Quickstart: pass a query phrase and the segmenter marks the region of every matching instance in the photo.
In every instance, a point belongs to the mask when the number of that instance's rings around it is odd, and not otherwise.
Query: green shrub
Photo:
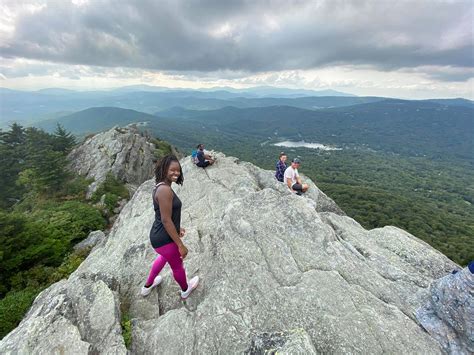
[[[77,201],[68,201],[61,203],[50,203],[40,211],[36,211],[32,215],[37,221],[41,221],[47,224],[47,228],[50,235],[62,235],[64,240],[68,240],[73,243],[77,242],[85,238],[89,232],[105,228],[106,224],[98,209],[88,204]]]
[[[59,266],[63,261],[66,254],[71,250],[73,245],[87,236],[89,232],[105,228],[106,223],[99,210],[92,206],[78,201],[68,201],[63,203],[51,202],[42,204],[43,209],[29,214],[15,213],[0,213],[0,256],[0,268],[2,272],[0,276],[0,297],[13,287],[23,287],[18,277],[11,279],[17,273],[37,267],[25,280],[23,286],[40,284],[44,283],[43,272],[47,272],[41,266]],[[37,278],[37,283],[33,282]]]
[[[85,200],[87,189],[89,185],[94,180],[90,179],[87,179],[81,176],[78,176],[73,179],[68,181],[64,184],[63,191],[62,190],[63,199],[74,199]]]
[[[106,179],[93,194],[90,199],[94,202],[98,202],[104,194],[106,199],[104,201],[105,207],[111,215],[115,207],[120,199],[128,199],[130,196],[125,184],[118,180],[110,171],[107,175]]]
[[[124,184],[116,178],[110,171],[107,175],[105,180],[94,193],[91,198],[93,202],[97,202],[100,200],[101,196],[107,193],[110,193],[122,198],[129,198],[129,193],[127,189]]]
[[[153,138],[149,141],[155,145],[155,149],[153,153],[156,159],[160,159],[164,156],[172,153],[172,148],[170,144],[164,141],[160,140],[156,138]]]
[[[12,291],[17,291],[28,288],[39,288],[46,287],[52,282],[50,282],[52,274],[55,272],[55,268],[50,266],[38,265],[27,270],[21,271],[17,273],[10,278],[10,285]]]
[[[68,278],[80,265],[85,259],[90,251],[90,249],[86,249],[88,250],[84,250],[77,252],[75,252],[67,256],[64,260],[62,264],[51,273],[49,279],[48,278],[49,283],[53,283],[58,281],[62,279]]]
[[[18,325],[32,304],[36,296],[41,292],[42,288],[28,288],[18,291],[9,292],[6,297],[0,300],[0,340]]]
[[[122,334],[126,348],[129,349],[132,341],[132,327],[130,318],[128,313],[123,311],[121,321]]]
[[[112,213],[118,202],[120,197],[112,193],[106,193],[105,196],[104,203],[107,209]]]
[[[16,327],[29,309],[36,296],[44,289],[48,287],[52,284],[68,277],[74,272],[85,259],[90,251],[89,249],[75,252],[66,257],[60,266],[56,268],[39,265],[32,268],[26,271],[19,272],[12,277],[12,291],[8,292],[6,296],[0,300],[0,339]],[[129,334],[128,336],[131,340],[130,324],[128,324]]]

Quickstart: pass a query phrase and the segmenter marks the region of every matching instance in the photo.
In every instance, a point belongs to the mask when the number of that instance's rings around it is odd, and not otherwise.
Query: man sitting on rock
[[[297,169],[299,168],[301,162],[299,158],[294,158],[291,163],[291,165],[285,171],[284,176],[284,180],[287,184],[291,191],[295,192],[297,195],[301,195],[308,190],[309,186],[307,184],[303,184],[300,177]]]
[[[210,165],[214,164],[215,160],[214,158],[204,152],[204,144],[199,144],[197,147],[197,156],[198,162],[196,165],[199,167],[205,168]]]

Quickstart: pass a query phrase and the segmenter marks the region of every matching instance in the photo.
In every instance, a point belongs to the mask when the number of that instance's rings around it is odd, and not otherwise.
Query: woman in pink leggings
[[[174,278],[181,288],[181,295],[182,299],[186,299],[197,286],[200,278],[197,276],[188,281],[186,276],[186,272],[183,265],[183,260],[186,256],[188,251],[181,239],[185,233],[185,229],[180,227],[181,213],[181,209],[182,203],[171,187],[172,182],[182,185],[184,180],[182,170],[178,159],[173,155],[167,155],[160,160],[157,165],[155,171],[155,176],[156,184],[153,190],[153,202],[155,213],[155,220],[150,232],[150,240],[154,249],[158,254],[151,268],[146,284],[142,287],[141,294],[146,297],[151,291],[155,287],[161,283],[162,278],[159,274],[165,265],[169,263],[173,273]]]

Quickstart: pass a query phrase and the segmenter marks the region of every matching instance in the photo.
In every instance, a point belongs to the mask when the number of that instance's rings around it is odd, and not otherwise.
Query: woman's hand
[[[183,260],[187,255],[188,253],[188,251],[187,247],[183,244],[182,244],[177,248],[179,248],[179,252]]]
[[[184,228],[180,228],[180,233],[179,234],[180,238],[183,238],[186,232]]]

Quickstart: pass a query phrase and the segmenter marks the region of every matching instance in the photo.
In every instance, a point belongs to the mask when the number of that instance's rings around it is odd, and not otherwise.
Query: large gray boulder
[[[97,231],[90,232],[87,238],[78,243],[73,247],[74,251],[78,252],[82,252],[90,250],[105,239],[106,237],[105,233],[101,230],[97,230]]]
[[[150,245],[148,235],[154,216],[151,199],[153,180],[144,182],[121,212],[106,241],[98,246],[69,278],[41,293],[20,325],[0,342],[0,353],[10,352],[84,354],[95,351],[101,353],[126,353],[119,335],[121,314],[127,313],[132,320],[132,343],[130,351],[134,354],[211,354],[262,353],[273,350],[289,353],[443,353],[440,343],[420,326],[413,313],[430,298],[429,285],[457,266],[442,254],[408,233],[395,227],[366,230],[354,220],[342,214],[336,204],[310,182],[311,193],[302,197],[290,193],[286,187],[272,178],[274,173],[217,153],[218,163],[206,169],[197,168],[188,158],[183,159],[184,186],[173,186],[183,203],[182,225],[188,231],[185,240],[190,252],[184,263],[189,277],[199,275],[202,281],[196,291],[184,302],[179,299],[179,289],[166,266],[162,273],[164,280],[146,299],[138,295],[156,255]]]
[[[115,127],[105,132],[99,133],[87,139],[70,153],[68,157],[71,163],[70,166],[72,170],[78,174],[94,180],[89,187],[87,194],[89,198],[105,180],[108,173],[110,172],[121,181],[129,185],[129,189],[133,191],[141,184],[153,176],[154,159],[153,152],[155,148],[154,144],[147,141],[147,138],[141,135],[134,126],[129,126],[121,128]]]
[[[473,271],[466,267],[462,270],[454,274],[450,274],[432,283],[430,290],[430,294],[429,301],[417,310],[416,315],[423,327],[436,339],[440,342],[447,351],[454,354],[474,354],[474,276]],[[474,265],[471,265],[471,269],[474,269]]]

